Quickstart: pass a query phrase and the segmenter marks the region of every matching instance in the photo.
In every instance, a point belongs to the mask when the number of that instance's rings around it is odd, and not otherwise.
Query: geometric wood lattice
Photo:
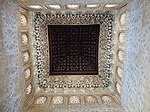
[[[73,75],[98,75],[98,48],[99,36],[100,26],[99,24],[95,24],[93,25],[48,25],[48,29],[50,57],[51,57],[50,62],[50,75],[64,75],[62,74],[68,75],[66,74]]]

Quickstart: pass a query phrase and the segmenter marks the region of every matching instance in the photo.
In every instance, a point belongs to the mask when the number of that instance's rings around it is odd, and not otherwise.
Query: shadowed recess
[[[94,25],[48,25],[48,29],[50,54],[50,63],[51,67],[50,71],[51,75],[61,75],[65,74],[72,75],[98,75],[98,43],[99,37],[100,25],[96,24]]]

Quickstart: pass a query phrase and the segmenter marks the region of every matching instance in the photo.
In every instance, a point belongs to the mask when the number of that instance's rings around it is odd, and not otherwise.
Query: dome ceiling
[[[115,102],[119,103],[118,99],[121,91],[121,83],[123,64],[123,45],[125,36],[124,34],[125,28],[125,24],[126,10],[119,10],[127,3],[123,3],[99,4],[98,5],[92,4],[86,4],[74,5],[69,3],[60,5],[55,3],[55,5],[50,4],[36,4],[24,2],[18,2],[21,7],[20,12],[20,31],[24,65],[25,66],[24,73],[25,78],[27,83],[26,90],[27,97],[30,96],[34,96],[32,101],[36,104],[44,104],[50,101],[51,105],[64,104],[67,97],[68,104],[80,104],[84,98],[84,102],[87,103],[93,102],[98,103],[111,103]],[[98,75],[69,75],[61,75],[51,76],[50,71],[50,59],[51,57],[49,49],[51,46],[48,40],[48,25],[91,25],[94,24],[98,24],[100,27],[100,32],[98,46]],[[98,102],[99,97],[102,101]],[[70,95],[66,97],[65,95]]]
[[[99,91],[104,90],[102,89],[107,88],[111,85],[113,85],[112,77],[113,77],[113,52],[112,48],[113,44],[112,41],[114,37],[113,36],[113,29],[112,25],[114,22],[114,17],[112,13],[110,12],[100,13],[102,12],[92,13],[85,13],[82,12],[74,14],[70,13],[66,14],[57,14],[47,13],[43,14],[39,13],[33,13],[36,15],[32,16],[33,20],[32,24],[33,28],[33,33],[32,37],[34,37],[32,41],[33,41],[34,53],[33,57],[35,65],[35,75],[37,82],[38,87],[45,89],[46,89],[47,92],[52,93],[71,93],[75,90],[78,94],[92,92],[95,89],[99,89]],[[60,54],[57,50],[60,48],[53,48],[53,53],[57,55],[49,55],[51,51],[47,48],[55,47],[59,46],[55,43],[58,43],[58,41],[54,43],[55,45],[54,47],[51,42],[49,43],[47,34],[48,32],[48,25],[54,25],[56,28],[57,24],[59,29],[65,25],[74,25],[78,26],[80,30],[83,25],[89,25],[93,24],[98,24],[95,26],[100,26],[99,30],[100,32],[99,36],[96,33],[96,38],[94,46],[89,45],[93,40],[91,40],[93,35],[87,33],[90,31],[84,33],[84,38],[82,34],[82,39],[84,39],[82,46],[80,49],[83,49],[81,56],[84,57],[81,61],[85,61],[86,62],[81,64],[86,64],[89,59],[85,59],[88,58],[89,57],[91,61],[96,61],[96,57],[97,58],[97,62],[91,62],[89,65],[89,61],[88,64],[90,68],[93,63],[97,64],[92,66],[94,66],[98,65],[96,72],[97,75],[91,75],[94,73],[89,72],[80,73],[80,76],[72,75],[68,73],[65,74],[64,71],[56,76],[54,76],[51,74],[54,70],[50,69],[50,65],[52,64],[48,62],[54,62],[52,68],[56,69],[58,64],[62,68],[66,67],[64,66],[65,62],[61,64],[61,62],[58,62],[60,58],[64,60],[61,61],[66,61],[62,58],[66,58],[69,56],[73,56],[72,53],[67,54],[67,56],[57,57],[57,59],[51,56],[62,55],[64,54],[62,53]],[[90,43],[86,44],[85,43],[88,37],[86,34],[91,35],[88,40],[89,40],[90,38]],[[57,39],[57,40],[61,37],[63,36],[64,32],[60,32],[61,34]],[[80,56],[78,53],[77,57],[78,56],[76,60],[80,60]],[[87,53],[84,54],[84,52],[88,52],[90,51],[90,53],[87,57]],[[88,47],[92,47],[92,50],[87,50]],[[72,33],[74,34],[76,30],[74,29]],[[77,31],[78,35],[74,35],[80,37],[79,32],[78,33]],[[64,45],[68,45],[63,43],[63,45],[61,48],[61,50]],[[76,64],[81,65],[80,61]],[[68,68],[71,68],[70,62]],[[69,49],[73,50],[70,45]],[[94,54],[92,54],[93,49],[94,50]],[[85,65],[80,66],[84,68]],[[67,49],[64,50],[68,53]],[[94,67],[94,72],[95,72],[96,67],[95,69]],[[50,61],[49,61],[50,59],[54,59]],[[62,43],[63,41],[64,40],[60,41]],[[59,32],[55,32],[53,33],[57,33]],[[67,42],[68,44],[68,40],[67,38]],[[93,47],[95,47],[95,51],[94,49]],[[56,63],[56,67],[54,66]],[[91,28],[90,33],[92,30]],[[98,40],[97,35],[99,38]],[[71,64],[75,64],[75,61],[74,63]],[[54,30],[57,31],[57,29]],[[57,92],[54,91],[57,90]],[[83,30],[82,33],[83,35]],[[97,46],[96,44],[97,41]],[[81,91],[86,91],[84,92]],[[92,87],[92,91],[91,90]]]

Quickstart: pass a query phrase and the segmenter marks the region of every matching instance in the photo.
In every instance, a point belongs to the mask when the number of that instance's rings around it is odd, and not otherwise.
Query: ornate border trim
[[[94,89],[94,91],[103,90],[111,85],[112,81],[111,80],[113,69],[113,40],[113,29],[114,17],[113,13],[109,12],[105,12],[87,13],[79,12],[75,14],[69,12],[64,14],[60,13],[52,14],[54,13],[48,13],[44,14],[40,13],[34,13],[32,17],[33,31],[33,57],[35,61],[34,64],[34,71],[35,81],[37,88],[43,89],[45,92],[58,93],[75,93],[77,89],[77,93],[93,92]],[[100,24],[100,32],[99,43],[98,60],[99,67],[98,69],[99,71],[99,75],[90,76],[90,75],[79,76],[73,75],[75,76],[64,76],[66,75],[60,76],[49,76],[49,54],[48,33],[48,29],[47,25],[50,25],[48,24],[55,25],[60,25],[58,24],[64,25],[68,25],[75,24],[73,25],[86,24]]]

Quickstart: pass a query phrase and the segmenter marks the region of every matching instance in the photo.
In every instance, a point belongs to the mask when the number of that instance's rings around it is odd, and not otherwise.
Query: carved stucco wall
[[[149,112],[150,108],[150,85],[149,87],[150,81],[150,75],[147,73],[150,73],[150,51],[149,47],[150,37],[150,19],[149,21],[150,15],[150,4],[148,0],[135,0],[129,4],[129,16],[125,44],[124,68],[124,72],[122,88],[122,103],[126,109],[130,112]],[[24,81],[21,76],[22,72],[21,56],[18,41],[18,16],[17,18],[18,12],[18,6],[11,2],[11,0],[5,0],[3,4],[0,3],[0,112],[21,112],[23,103],[24,95]]]
[[[19,29],[20,31],[19,22],[19,7],[10,0],[6,0],[1,4],[0,17],[1,22],[0,27],[0,37],[1,35],[0,44],[0,64],[0,79],[1,77],[0,84],[0,111],[3,112],[22,112],[23,110],[23,106],[25,105],[24,100],[24,96],[25,91],[24,86],[25,88],[23,76],[22,75],[23,67],[21,54],[19,42]],[[108,105],[101,105],[101,110],[99,110],[99,104],[97,108],[97,106],[93,107],[94,111],[101,111],[103,112],[109,110],[124,111],[124,109],[119,105],[118,104],[115,108],[107,106]],[[92,108],[90,107],[85,107],[77,109],[77,111],[81,111],[83,110],[88,111],[92,111]],[[50,111],[50,107],[45,110],[45,108],[43,109],[42,108],[41,106],[38,106],[38,110],[37,111],[34,107],[32,111],[36,112],[41,109],[49,112]],[[75,110],[73,109],[77,107],[63,107],[64,112],[65,111],[70,111]],[[57,111],[61,111],[62,109],[61,109]]]
[[[150,1],[146,0],[144,6],[144,15],[143,20],[145,28],[144,33],[144,38],[147,43],[146,47],[147,46],[146,48],[145,46],[145,50],[147,48],[146,54],[147,56],[147,62],[145,66],[146,66],[146,72],[147,72],[145,77],[146,79],[146,84],[144,98],[145,99],[144,104],[144,112],[149,112],[150,108],[150,49],[149,45],[150,41]]]
[[[92,4],[107,3],[118,3],[129,2],[133,0],[42,0],[42,3],[41,0],[29,0],[31,1],[27,0],[14,0],[17,4],[17,2],[22,3],[31,3],[35,4],[36,1],[36,4],[43,4],[47,3],[52,4],[60,4],[64,5],[69,4]]]
[[[21,112],[22,110],[23,95],[24,91],[23,86],[24,83],[21,74],[22,74],[22,70],[21,55],[18,42],[18,28],[19,30],[18,21],[18,6],[15,4],[10,0],[3,0],[1,1],[0,14],[0,58],[0,112]]]
[[[150,31],[149,33],[150,27],[150,10],[149,12],[150,6],[150,2],[147,0],[135,0],[129,4],[128,11],[128,18],[127,23],[128,21],[126,36],[125,42],[124,69],[123,79],[122,90],[122,95],[121,93],[122,99],[122,103],[128,112],[149,112],[150,104],[150,99],[149,94],[150,96],[150,90],[149,86],[150,82],[149,72],[150,68],[150,51],[149,47],[150,41]]]
[[[45,112],[125,112],[122,106],[116,105],[107,105],[103,104],[101,105],[72,105],[65,107],[67,106],[63,106],[55,108],[51,108],[51,109],[47,106],[41,105],[43,106],[38,107],[40,106],[36,106],[27,112],[42,112],[40,111]]]

